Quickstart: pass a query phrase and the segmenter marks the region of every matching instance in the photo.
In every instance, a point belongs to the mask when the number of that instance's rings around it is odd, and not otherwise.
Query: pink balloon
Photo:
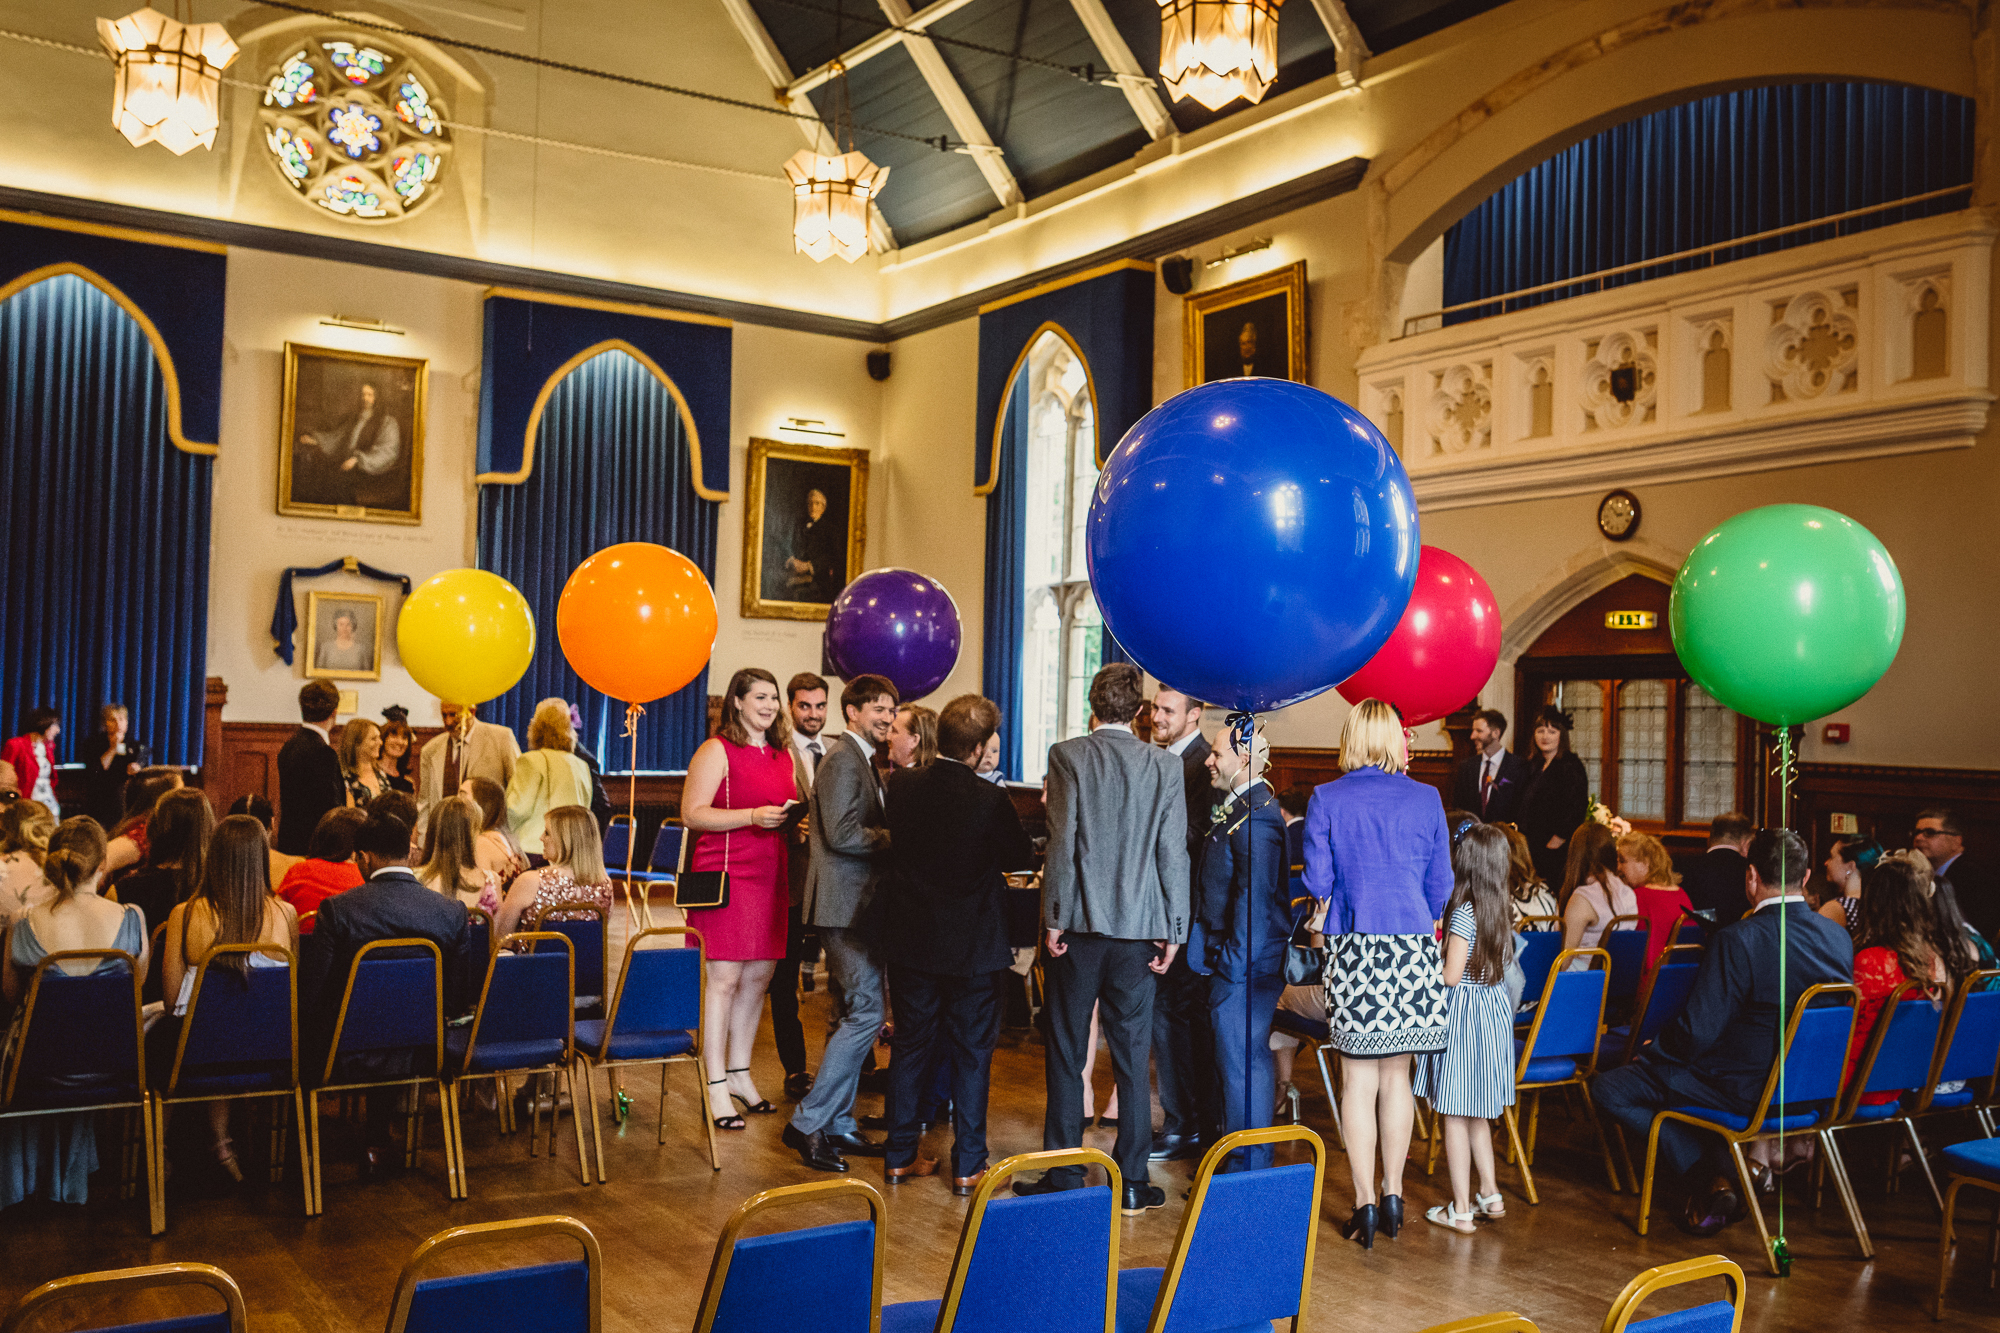
[[[1371,696],[1396,705],[1410,728],[1441,718],[1471,702],[1489,679],[1498,661],[1502,629],[1498,606],[1486,581],[1467,563],[1442,548],[1422,546],[1414,593],[1397,627],[1375,656],[1337,689],[1351,705]]]

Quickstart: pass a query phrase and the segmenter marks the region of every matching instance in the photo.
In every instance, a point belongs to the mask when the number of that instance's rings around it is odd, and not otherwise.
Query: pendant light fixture
[[[832,83],[833,123],[829,131],[835,153],[822,153],[813,148],[802,149],[785,162],[783,169],[794,188],[794,248],[819,263],[836,254],[851,264],[869,251],[870,207],[884,187],[890,168],[878,165],[853,148],[851,111],[844,67],[836,66]]]
[[[192,23],[191,0],[185,19],[173,17],[148,6],[115,20],[97,18],[97,30],[115,65],[113,124],[135,147],[154,141],[179,156],[198,146],[211,148],[219,121],[218,102],[220,76],[239,51],[221,23]]]
[[[1175,100],[1191,99],[1214,111],[1240,98],[1252,104],[1259,102],[1277,76],[1277,30],[1282,0],[1159,0],[1161,15],[1160,75]]]

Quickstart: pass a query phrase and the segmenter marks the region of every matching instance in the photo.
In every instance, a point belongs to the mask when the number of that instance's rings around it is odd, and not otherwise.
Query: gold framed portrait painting
[[[427,361],[286,343],[281,416],[278,509],[279,514],[415,525],[421,521],[421,488],[427,378]]]
[[[1254,376],[1309,382],[1306,339],[1306,264],[1303,260],[1270,273],[1190,295],[1184,299],[1184,375],[1186,388],[1226,378]]]
[[[313,591],[307,593],[304,675],[337,680],[379,680],[381,676],[381,651],[383,624],[383,597],[364,594]]]
[[[833,449],[755,438],[750,439],[748,501],[745,513],[742,614],[747,618],[824,620],[843,587],[861,572],[865,541],[868,454],[863,449]]]

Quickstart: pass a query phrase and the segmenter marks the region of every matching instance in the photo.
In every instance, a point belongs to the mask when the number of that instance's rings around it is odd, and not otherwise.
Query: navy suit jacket
[[[304,856],[320,818],[330,810],[346,805],[347,789],[336,752],[317,731],[301,725],[281,748],[277,758],[279,796],[274,844],[278,851],[293,856]]]
[[[922,768],[900,770],[889,786],[887,814],[891,851],[884,947],[890,962],[930,973],[968,977],[1006,969],[1011,961],[1005,906],[1005,871],[1029,868],[1034,851],[1006,790],[983,780],[965,763],[941,758]]]
[[[1453,806],[1479,816],[1484,823],[1512,822],[1519,807],[1525,783],[1525,766],[1518,753],[1503,749],[1500,755],[1496,778],[1483,809],[1480,802],[1480,774],[1483,756],[1477,752],[1459,765],[1455,777],[1453,791]]]
[[[1285,828],[1276,795],[1260,782],[1230,803],[1204,839],[1199,854],[1197,915],[1206,940],[1206,959],[1190,959],[1190,966],[1232,982],[1282,972],[1285,947],[1291,932],[1289,869]]]
[[[1781,1027],[1805,990],[1816,984],[1853,982],[1853,945],[1846,930],[1823,917],[1801,900],[1751,913],[1712,936],[1685,1009],[1640,1058],[1677,1067],[1675,1082],[1690,1080],[1704,1090],[1703,1103],[1718,1109],[1743,1112],[1753,1107],[1775,1058]],[[1780,912],[1784,915],[1786,956],[1780,993]]]
[[[442,956],[443,1013],[448,1019],[468,1011],[475,1001],[473,969],[475,962],[483,969],[485,958],[472,959],[468,909],[454,896],[440,894],[420,882],[406,869],[380,875],[324,901],[317,915],[301,1001],[306,1023],[323,1058],[355,958],[362,946],[373,941],[398,938],[422,938],[437,944]]]
[[[1697,910],[1712,910],[1714,927],[1729,925],[1742,918],[1749,909],[1747,897],[1747,860],[1733,848],[1716,847],[1684,864],[1681,886]]]

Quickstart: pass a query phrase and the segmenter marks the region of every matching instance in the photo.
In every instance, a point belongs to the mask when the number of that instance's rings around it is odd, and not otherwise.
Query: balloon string
[[[630,760],[628,772],[628,834],[626,842],[625,888],[629,919],[635,929],[640,928],[642,917],[641,909],[635,906],[633,867],[636,845],[637,822],[636,817],[637,746],[639,734],[638,720],[646,713],[644,707],[633,702],[627,706],[623,735],[630,739]],[[647,895],[639,901],[643,909],[644,928],[651,928],[653,923],[650,907],[650,889]]]
[[[1775,1254],[1783,1271],[1789,1270],[1789,1249],[1785,1231],[1785,1179],[1784,1172],[1786,1095],[1785,1024],[1781,1017],[1779,1032],[1779,1109],[1777,1181],[1778,1185],[1778,1235],[1773,1243]],[[1780,831],[1789,829],[1790,788],[1795,769],[1790,725],[1785,725],[1780,734],[1779,793]],[[1787,966],[1788,950],[1785,907],[1781,902],[1779,911],[1780,931],[1780,996],[1788,995]],[[1780,893],[1782,899],[1788,878],[1785,862],[1786,841],[1781,837],[1777,839]]]

